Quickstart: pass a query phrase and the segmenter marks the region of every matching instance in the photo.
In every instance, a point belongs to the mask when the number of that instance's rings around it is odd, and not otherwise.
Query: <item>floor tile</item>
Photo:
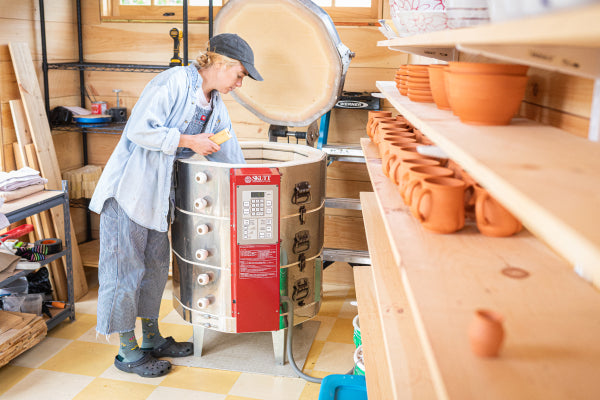
[[[167,337],[171,336],[177,341],[188,341],[192,338],[193,334],[193,328],[191,324],[182,325],[176,324],[172,324],[161,322],[159,325],[160,332],[163,337]]]
[[[320,322],[319,328],[315,336],[315,340],[326,341],[334,325],[336,318],[334,317],[323,315],[318,315],[313,319]]]
[[[97,314],[97,304],[98,288],[97,286],[93,287],[88,286],[88,293],[75,303],[75,309],[77,314],[81,313],[86,314],[93,314],[93,315]]]
[[[319,396],[321,385],[317,383],[307,382],[298,400],[317,400]]]
[[[319,341],[315,340],[313,342],[306,359],[303,369],[313,369],[318,359],[321,354],[323,347],[325,343],[324,341]]]
[[[138,383],[120,381],[101,378],[96,378],[72,399],[75,400],[104,400],[108,399],[113,400],[144,400],[149,397],[156,387],[155,385],[151,385]]]
[[[247,397],[238,396],[228,395],[229,396],[225,397],[225,400],[261,400],[263,399],[259,399]]]
[[[41,342],[14,359],[9,364],[20,366],[22,367],[37,368],[49,359],[54,356],[72,342],[72,340],[50,337],[46,337]]]
[[[34,371],[34,369],[18,366],[9,364],[0,368],[0,382],[2,383],[0,386],[0,395],[9,390],[13,386],[23,379],[29,374]]]
[[[354,365],[353,357],[355,349],[354,344],[350,344],[329,342],[325,342],[320,356],[314,366],[314,370],[319,371],[323,371],[332,373],[343,374],[349,371]]]
[[[223,394],[218,394],[184,389],[159,386],[152,393],[146,400],[163,400],[167,399],[186,400],[225,400],[229,399]]]
[[[356,299],[351,297],[349,298],[347,297],[343,303],[339,313],[338,316],[340,318],[347,318],[351,319],[358,314],[358,309],[356,305],[350,304],[354,301],[356,301]]]
[[[103,373],[110,365],[114,363],[114,358],[118,350],[115,346],[106,344],[93,343],[80,341],[74,341],[39,367],[42,369],[68,373],[74,373],[96,377]]]
[[[92,327],[96,326],[96,315],[76,313],[76,318],[74,322],[69,319],[62,322],[53,329],[48,332],[48,336],[52,337],[75,340],[88,331]]]
[[[306,383],[303,379],[297,378],[280,377],[257,374],[243,373],[235,383],[229,394],[233,395],[242,396],[266,400],[298,400]]]
[[[159,321],[172,311],[173,311],[173,307],[172,300],[170,299],[164,299],[164,297],[161,301],[161,305],[159,311],[159,315],[158,317]]]
[[[201,391],[213,393],[227,394],[241,374],[240,372],[216,370],[202,368],[173,366],[173,370],[169,373],[160,385],[162,386]]]
[[[71,399],[85,388],[94,378],[87,376],[38,369],[33,371],[24,378],[9,389],[0,398],[2,400],[14,399],[23,400],[60,400]]]
[[[339,318],[335,320],[335,321],[330,333],[327,338],[327,342],[331,342],[344,343],[353,344],[353,329],[352,319],[347,319]]]
[[[173,283],[171,278],[169,278],[166,284],[165,289],[163,292],[162,299],[172,301],[172,297]]]

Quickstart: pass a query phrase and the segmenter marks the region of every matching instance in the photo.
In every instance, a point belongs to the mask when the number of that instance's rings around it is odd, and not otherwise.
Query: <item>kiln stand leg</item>
[[[202,355],[203,340],[204,336],[205,328],[202,327],[197,325],[193,325],[193,334],[194,356],[197,357],[201,357]]]
[[[277,331],[272,331],[272,336],[275,361],[278,365],[283,365],[287,362],[286,351],[286,343],[288,328],[284,328],[286,329],[281,329]]]

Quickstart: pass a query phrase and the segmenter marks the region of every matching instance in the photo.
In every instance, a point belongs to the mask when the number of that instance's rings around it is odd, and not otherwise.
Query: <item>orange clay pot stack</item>
[[[444,71],[448,69],[447,65],[434,64],[429,66],[429,78],[432,95],[435,103],[438,109],[447,110],[451,110],[451,108],[448,97],[446,91],[446,87],[445,76]]]
[[[396,72],[395,78],[396,86],[398,89],[401,95],[406,96],[408,91],[407,81],[408,77],[408,65],[401,65]]]
[[[429,103],[434,101],[431,90],[429,78],[428,65],[408,65],[407,91],[407,95],[410,100],[416,102],[422,102]]]
[[[464,123],[474,125],[507,125],[519,109],[524,95],[528,78],[526,74],[529,67],[520,65],[456,62],[450,62],[447,71],[445,69],[446,89],[451,109],[460,119]]]

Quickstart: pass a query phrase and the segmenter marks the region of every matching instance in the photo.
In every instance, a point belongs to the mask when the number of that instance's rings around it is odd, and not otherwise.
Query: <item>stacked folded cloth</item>
[[[0,171],[0,198],[8,202],[24,197],[44,189],[44,186],[48,181],[40,176],[40,172],[28,167],[24,167],[20,169],[7,172]]]

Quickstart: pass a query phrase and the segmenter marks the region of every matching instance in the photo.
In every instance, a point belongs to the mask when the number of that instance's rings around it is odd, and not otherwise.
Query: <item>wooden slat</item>
[[[434,104],[414,103],[400,95],[393,82],[377,82],[380,88],[399,111],[465,169],[533,232],[574,265],[578,267],[586,277],[600,286],[600,231],[597,227],[600,216],[598,201],[600,197],[600,143],[591,142],[550,126],[545,126],[526,119],[514,118],[509,126],[474,126],[461,123],[451,112],[437,109]]]
[[[27,44],[10,43],[9,47],[24,107],[36,150],[41,173],[48,181],[48,189],[62,190],[60,172],[48,122],[45,113],[45,109],[30,53]],[[71,230],[71,237],[74,290],[76,300],[86,294],[88,289],[85,275],[81,261],[76,238],[73,230]],[[64,240],[64,228],[63,210],[59,207],[54,207],[51,211],[56,233]]]
[[[80,248],[82,259],[83,265],[87,267],[93,267],[97,268],[99,260],[99,254],[100,240],[91,240],[91,241],[80,244]]]
[[[367,140],[363,140],[363,146],[378,205],[396,264],[400,266],[401,280],[414,315],[418,333],[439,398],[461,399],[480,399],[483,393],[486,399],[533,399],[594,398],[600,396],[600,385],[595,372],[600,369],[600,341],[600,326],[597,322],[600,311],[600,297],[595,289],[574,273],[566,262],[526,231],[509,238],[491,238],[479,234],[474,223],[470,222],[458,233],[443,235],[427,232],[410,213],[398,195],[395,185],[383,175],[377,148]],[[505,315],[506,338],[500,357],[494,360],[482,359],[471,354],[466,334],[474,309],[491,308]],[[523,279],[515,279],[507,267],[522,273]],[[362,205],[366,222],[371,220]],[[386,280],[395,280],[389,274]]]
[[[367,250],[367,245],[362,218],[338,216],[334,215],[325,215],[324,242],[324,246],[328,248],[335,248],[357,250]]]

